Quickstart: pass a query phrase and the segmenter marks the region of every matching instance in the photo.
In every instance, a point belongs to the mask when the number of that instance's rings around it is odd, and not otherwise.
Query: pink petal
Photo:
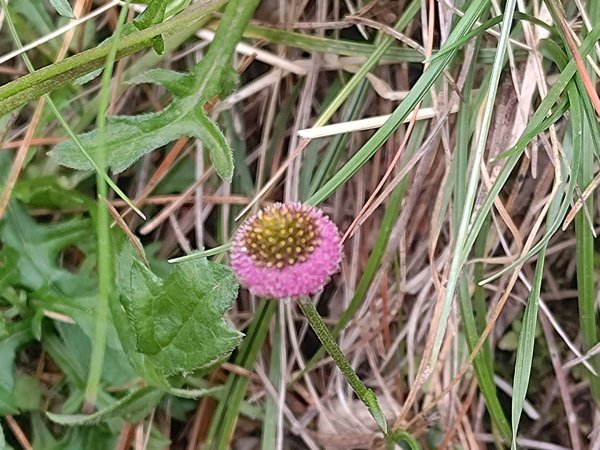
[[[256,216],[249,219],[240,228],[236,234],[231,252],[231,266],[236,273],[242,285],[246,286],[255,296],[281,298],[306,296],[317,293],[327,284],[331,275],[338,271],[341,258],[341,241],[337,227],[318,209],[295,203],[286,205],[277,204],[272,208],[286,208],[304,212],[309,216],[314,219],[319,229],[319,240],[313,252],[308,255],[305,261],[281,268],[261,266],[257,265],[248,252],[243,239],[248,224],[255,220]]]

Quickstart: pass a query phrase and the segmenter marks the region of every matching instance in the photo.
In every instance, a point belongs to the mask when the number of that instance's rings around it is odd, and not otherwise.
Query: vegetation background
[[[600,449],[600,370],[597,317],[598,160],[600,156],[600,101],[597,90],[600,26],[600,3],[593,0],[398,0],[154,0],[146,2],[111,0],[0,0],[0,449],[172,449],[464,448]],[[384,434],[323,350],[295,302],[254,298],[238,286],[227,264],[228,242],[243,218],[272,201],[300,201],[322,207],[345,235],[342,269],[313,301],[357,374],[375,393],[388,422]],[[168,259],[188,255],[184,262],[168,263]]]

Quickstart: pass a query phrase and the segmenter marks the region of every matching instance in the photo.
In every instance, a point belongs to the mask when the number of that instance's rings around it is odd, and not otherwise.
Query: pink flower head
[[[244,222],[235,235],[231,255],[231,265],[243,285],[255,295],[265,297],[281,298],[306,296],[318,292],[328,282],[330,275],[338,271],[341,257],[341,241],[337,227],[320,209],[297,203],[277,203],[266,208]]]

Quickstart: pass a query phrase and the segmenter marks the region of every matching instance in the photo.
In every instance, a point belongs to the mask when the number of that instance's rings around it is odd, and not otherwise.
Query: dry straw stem
[[[333,136],[341,134],[376,129],[381,127],[390,117],[390,115],[373,117],[346,122],[298,130],[298,136],[302,138],[311,139],[315,139]],[[408,123],[414,120],[428,120],[436,117],[439,113],[432,107],[421,108],[411,114],[405,119],[404,123]],[[457,105],[449,111],[454,114],[459,110]]]

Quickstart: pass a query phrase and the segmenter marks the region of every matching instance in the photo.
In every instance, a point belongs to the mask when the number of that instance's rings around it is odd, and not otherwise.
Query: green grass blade
[[[497,16],[485,22],[468,33],[461,39],[452,45],[441,50],[430,59],[433,60],[443,55],[449,51],[456,49],[463,45],[470,40],[480,35],[485,31],[497,25],[503,21],[503,16]],[[517,20],[521,20],[528,21],[547,30],[552,34],[556,34],[557,32],[556,28],[548,25],[548,24],[530,15],[518,12],[514,12],[514,18]]]
[[[584,211],[580,211],[575,219],[576,253],[577,285],[579,313],[579,321],[583,343],[583,350],[588,351],[598,343],[598,326],[596,316],[596,281],[594,260],[595,256],[594,237],[585,216]],[[572,114],[571,119],[575,145],[577,133],[581,135],[580,143],[581,147],[581,164],[577,173],[577,180],[580,186],[587,186],[594,177],[594,148],[597,156],[599,142],[597,117],[587,93],[579,76],[578,78],[579,96],[583,105],[583,113]],[[590,384],[590,388],[597,407],[600,405],[600,377],[586,371]],[[600,15],[600,8],[592,2],[590,6],[590,16],[596,23]],[[589,197],[585,206],[589,212],[594,211],[593,195]],[[600,359],[596,355],[590,361],[597,372],[600,368]],[[583,120],[583,114],[587,120]]]
[[[493,204],[494,200],[504,186],[524,150],[527,143],[525,142],[520,145],[521,150],[516,154],[509,156],[484,200],[476,214],[461,253],[461,261],[465,261]],[[561,73],[559,77],[530,119],[528,124],[522,135],[533,133],[533,130],[539,130],[545,119],[562,93],[567,87],[576,70],[574,62],[570,61]],[[591,50],[594,44],[600,37],[600,24],[597,24],[585,39],[580,49],[580,53],[583,57]],[[545,242],[541,241],[533,247],[527,255],[511,265],[509,269],[505,269],[503,273],[523,262],[541,249]],[[549,231],[554,230],[560,226],[561,214],[559,214],[554,227],[550,227]],[[546,232],[546,238],[549,239],[551,233]]]
[[[474,71],[472,66],[463,88],[463,96],[457,118],[456,128],[457,132],[456,149],[452,167],[452,174],[449,180],[454,186],[454,193],[453,214],[455,223],[459,223],[466,196],[469,150],[473,131],[470,125],[472,117],[477,110],[478,103],[472,101],[472,88]],[[485,295],[477,283],[483,276],[483,264],[477,264],[474,270],[476,289],[472,300],[469,290],[469,281],[466,274],[462,274],[459,280],[457,293],[460,316],[463,325],[468,349],[471,352],[479,340],[479,335],[485,327],[486,313]],[[486,406],[491,418],[506,440],[511,437],[510,426],[503,411],[498,397],[493,375],[493,366],[489,345],[484,345],[473,361],[473,366],[479,387],[484,397]],[[485,257],[488,232],[487,227],[483,227],[477,241],[475,256]],[[473,308],[477,308],[478,325]],[[480,49],[478,41],[475,54]],[[439,213],[443,217],[443,211]]]
[[[321,139],[315,139],[310,142],[304,152],[299,183],[300,200],[304,200],[314,193],[322,183],[331,167],[336,167],[350,137],[350,133],[343,133],[334,136],[327,142]],[[367,80],[362,80],[341,109],[338,116],[341,122],[357,119],[361,113],[366,97],[359,94],[366,95],[369,89]],[[344,83],[351,77],[343,77],[335,80],[328,89],[323,102],[324,107],[333,100],[340,91]]]
[[[131,201],[127,196],[108,175],[104,170],[100,169],[97,163],[89,154],[79,140],[74,132],[68,124],[48,94],[46,94],[45,98],[48,105],[65,130],[76,143],[84,155],[90,162],[96,172],[100,174],[104,180],[125,203],[141,217],[145,219],[144,215]],[[7,23],[18,48],[23,48],[15,28],[11,16],[7,13]],[[22,57],[31,75],[38,73],[34,68],[26,54],[23,54]],[[1,0],[4,7],[6,5],[5,0]]]
[[[223,450],[230,449],[230,440],[246,391],[248,379],[232,373],[229,377],[221,399],[213,417],[206,441],[206,448]],[[262,347],[277,303],[271,300],[264,299],[255,314],[247,334],[240,347],[234,363],[239,366],[251,370]]]
[[[95,406],[100,386],[106,348],[106,342],[109,316],[109,297],[116,294],[113,290],[113,268],[110,235],[110,216],[108,208],[105,203],[108,199],[108,184],[106,180],[106,118],[110,103],[110,82],[117,53],[117,47],[127,17],[130,0],[126,0],[125,4],[121,10],[106,59],[102,76],[102,83],[97,120],[99,145],[97,155],[96,182],[98,202],[97,213],[97,249],[98,299],[95,312],[96,320],[90,358],[90,365],[85,392],[85,398],[88,406]]]
[[[244,37],[265,40],[273,44],[279,44],[309,52],[317,51],[323,53],[354,57],[358,56],[369,58],[377,49],[376,45],[349,40],[321,37],[261,26],[250,25],[244,33]],[[383,57],[385,61],[397,63],[421,63],[425,62],[425,56],[416,49],[391,46],[384,52]],[[483,48],[479,56],[478,63],[488,64],[492,62],[497,50],[493,48]],[[522,60],[525,54],[521,49],[514,49],[516,60]]]
[[[381,37],[381,41],[375,50],[357,72],[342,89],[336,97],[320,115],[314,125],[316,127],[325,125],[332,116],[352,92],[354,92],[358,85],[365,77],[376,65],[394,41],[394,37],[385,35]],[[419,10],[421,5],[420,0],[414,0],[405,8],[404,12],[396,24],[395,29],[401,31],[408,25]]]
[[[513,15],[516,5],[516,0],[509,0],[506,4],[501,35],[499,40],[497,57],[492,68],[489,86],[487,93],[485,107],[474,156],[472,158],[471,172],[468,182],[461,218],[456,237],[449,275],[443,300],[438,327],[436,332],[430,357],[428,363],[431,368],[436,362],[446,329],[450,309],[463,265],[461,254],[467,239],[467,233],[474,205],[479,179],[480,166],[485,148],[493,111],[494,102],[504,62],[504,56],[507,46],[511,28]]]
[[[357,172],[375,153],[423,98],[431,87],[451,61],[457,51],[455,50],[433,61],[414,85],[403,102],[399,105],[386,122],[327,183],[312,196],[308,199],[307,203],[315,205],[320,203],[326,199]],[[451,45],[470,30],[489,5],[489,0],[479,0],[471,4],[450,35],[445,45]]]
[[[369,289],[374,280],[383,260],[393,228],[399,216],[401,205],[408,187],[409,175],[407,175],[392,192],[388,201],[379,231],[363,272],[348,307],[344,310],[331,332],[335,339],[363,304]],[[422,143],[426,129],[426,124],[420,123],[416,125],[406,150],[406,161],[417,151],[418,146]],[[325,354],[325,349],[321,346],[306,364],[304,369],[292,380],[291,385],[313,367]]]
[[[276,399],[267,393],[266,398],[265,414],[261,436],[261,450],[267,450],[277,448],[278,407]],[[277,390],[280,385],[281,381],[281,352],[282,342],[285,337],[280,333],[281,327],[281,322],[285,321],[285,316],[278,313],[282,310],[280,307],[277,315],[276,313],[276,322],[271,342],[272,342],[269,364],[269,379],[273,387]]]
[[[515,366],[515,372],[513,382],[513,390],[511,412],[512,438],[511,448],[516,450],[517,446],[516,442],[519,423],[526,397],[532,365],[540,292],[543,274],[546,247],[544,247],[540,253],[536,266],[532,289],[528,300],[523,319],[523,325],[519,335]]]

